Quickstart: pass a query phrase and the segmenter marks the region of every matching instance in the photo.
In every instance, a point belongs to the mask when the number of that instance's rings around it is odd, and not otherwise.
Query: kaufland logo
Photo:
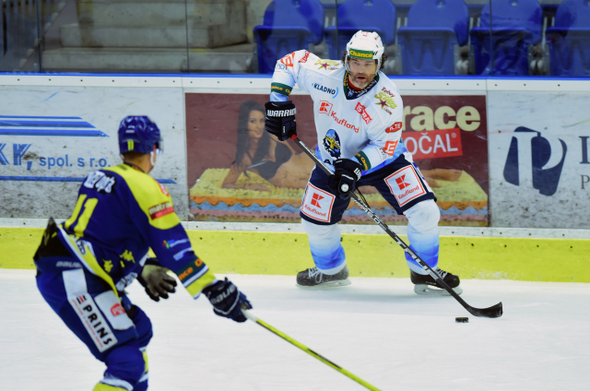
[[[400,190],[402,190],[411,184],[405,182],[405,175],[403,175],[395,179],[396,183],[398,186]]]
[[[324,197],[316,193],[314,193],[312,197],[311,203],[312,205],[321,209],[321,205],[320,205],[319,201],[321,201]]]
[[[539,191],[541,195],[552,196],[557,190],[567,151],[567,145],[563,140],[549,137],[543,137],[540,132],[524,127],[518,127],[514,132],[509,148],[504,168],[503,175],[506,182],[518,186],[531,187]]]

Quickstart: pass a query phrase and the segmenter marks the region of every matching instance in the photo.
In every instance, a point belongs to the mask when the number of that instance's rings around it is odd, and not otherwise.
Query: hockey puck
[[[456,323],[467,323],[469,322],[469,318],[467,317],[456,317],[455,320]]]

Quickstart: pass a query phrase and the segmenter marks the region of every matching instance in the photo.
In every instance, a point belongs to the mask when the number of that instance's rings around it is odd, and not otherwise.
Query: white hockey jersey
[[[403,115],[403,103],[397,86],[380,71],[371,84],[361,91],[356,91],[348,87],[346,68],[342,62],[322,59],[306,50],[300,50],[287,55],[277,62],[272,79],[270,100],[275,101],[286,101],[295,84],[309,93],[313,101],[314,119],[316,127],[318,144],[316,153],[331,169],[333,161],[339,158],[357,159],[364,167],[363,175],[374,171],[393,161],[403,153],[407,151],[401,139]]]

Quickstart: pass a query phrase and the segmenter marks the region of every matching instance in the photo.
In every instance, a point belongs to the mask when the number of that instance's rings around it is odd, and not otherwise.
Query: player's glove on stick
[[[232,319],[237,322],[244,322],[247,320],[240,309],[251,309],[252,305],[247,299],[246,295],[239,291],[237,287],[230,281],[226,277],[224,281],[219,281],[203,289],[203,293],[209,300],[213,306],[215,314]]]
[[[157,265],[157,260],[153,259],[148,259],[138,279],[138,280],[144,287],[149,297],[155,301],[159,301],[160,297],[164,299],[168,299],[170,293],[174,293],[177,283],[174,277],[173,277],[167,273],[168,269],[164,267]]]
[[[354,159],[347,159],[337,159],[334,163],[335,172],[333,177],[331,177],[329,183],[330,187],[334,189],[337,196],[341,199],[346,199],[350,197],[349,192],[354,192],[356,189],[356,182],[361,179],[362,165]]]
[[[288,101],[284,102],[267,102],[265,105],[266,112],[265,121],[265,127],[266,131],[278,137],[278,139],[282,141],[287,139],[294,135],[297,135],[295,118],[296,110],[292,101]]]

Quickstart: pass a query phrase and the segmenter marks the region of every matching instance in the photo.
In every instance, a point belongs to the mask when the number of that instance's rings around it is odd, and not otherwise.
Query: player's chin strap
[[[256,317],[248,310],[242,308],[242,312],[247,319],[254,322],[302,350],[322,362],[360,384],[370,390],[376,391],[380,391],[380,390],[341,367],[292,338]]]
[[[405,252],[409,255],[433,278],[470,313],[475,316],[494,318],[502,316],[503,312],[502,301],[488,308],[481,309],[473,307],[463,300],[443,279],[439,274],[435,271],[424,261],[394,232],[372,211],[369,205],[365,202],[355,193],[351,191],[348,193],[358,206],[366,213],[392,238],[402,247]],[[294,134],[291,138],[316,164],[319,167],[329,176],[334,175],[316,155]]]
[[[151,153],[150,151],[150,161],[152,166],[152,170],[155,167],[156,163],[156,153],[152,151]]]

